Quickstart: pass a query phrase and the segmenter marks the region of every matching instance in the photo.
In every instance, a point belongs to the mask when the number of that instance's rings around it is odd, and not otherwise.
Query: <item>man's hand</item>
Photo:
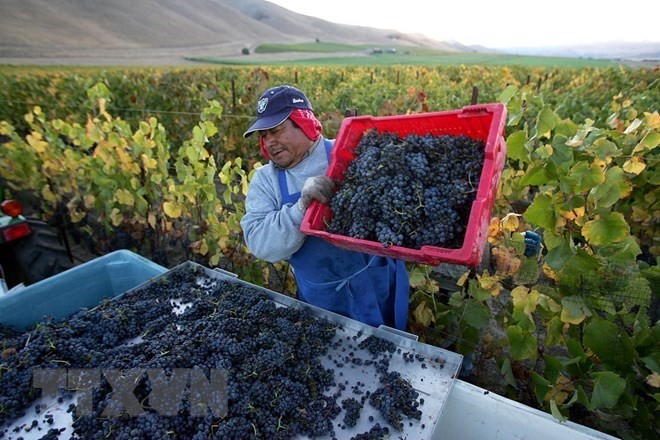
[[[525,256],[529,257],[537,255],[540,249],[541,245],[542,236],[539,234],[532,231],[527,231],[523,234],[525,238],[524,240],[526,247],[524,253]]]
[[[322,203],[326,203],[331,199],[334,183],[328,176],[323,175],[312,177],[307,179],[304,184],[301,192],[301,196],[297,204],[300,210],[304,213],[313,200],[317,200]]]

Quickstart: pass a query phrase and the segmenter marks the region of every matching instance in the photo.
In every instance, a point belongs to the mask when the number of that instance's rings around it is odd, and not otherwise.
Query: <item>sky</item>
[[[406,33],[420,33],[440,41],[453,40],[466,45],[480,45],[495,49],[563,46],[610,42],[660,42],[660,0],[636,0],[625,2],[610,2],[603,0],[548,0],[544,1],[524,0],[444,0],[406,0],[402,1],[362,0],[267,0],[292,11],[339,23],[397,30]]]

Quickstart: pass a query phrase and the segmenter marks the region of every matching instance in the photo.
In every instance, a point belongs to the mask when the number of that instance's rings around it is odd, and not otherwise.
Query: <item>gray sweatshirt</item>
[[[288,259],[303,245],[306,237],[300,230],[303,217],[303,213],[296,204],[288,204],[282,205],[282,197],[278,177],[279,168],[271,162],[257,169],[250,183],[246,199],[246,213],[241,222],[245,241],[252,254],[261,259],[272,262]],[[322,136],[310,149],[309,155],[293,168],[285,170],[289,194],[300,192],[307,178],[325,174],[328,166],[328,162]]]

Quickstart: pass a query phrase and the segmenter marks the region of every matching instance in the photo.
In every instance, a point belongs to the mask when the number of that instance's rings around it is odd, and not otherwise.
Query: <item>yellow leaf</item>
[[[514,232],[519,228],[520,224],[519,220],[520,214],[509,213],[502,219],[501,224],[502,228],[506,231]]]
[[[84,207],[90,209],[94,207],[95,200],[96,200],[94,196],[90,194],[87,194],[83,197]]]
[[[548,393],[545,398],[545,401],[555,400],[556,404],[560,405],[564,403],[571,393],[575,390],[575,386],[572,381],[564,376],[561,375],[557,377],[557,380],[553,387]]]
[[[574,208],[570,211],[564,211],[560,212],[561,216],[569,220],[575,220],[575,219],[584,217],[586,212],[586,208],[584,207],[577,207],[575,208]]]
[[[34,133],[26,135],[26,139],[29,145],[33,148],[36,153],[42,153],[46,151],[48,146],[48,143],[44,141],[40,133],[36,132],[32,132]]]
[[[481,275],[477,275],[477,278],[481,287],[488,290],[498,286],[501,279],[501,277],[494,275],[490,275],[488,271],[486,271]]]
[[[180,217],[182,213],[182,209],[181,208],[177,203],[173,202],[164,202],[163,205],[163,209],[166,215],[170,217],[175,219]]]
[[[542,269],[544,275],[553,280],[556,280],[558,277],[558,272],[554,271],[551,267],[546,264],[548,263],[544,263]]]
[[[113,208],[113,209],[110,215],[111,223],[116,227],[122,224],[124,217],[122,213],[117,208]]]
[[[638,156],[633,156],[624,163],[623,166],[624,171],[633,174],[638,175],[646,168],[646,164],[643,158]]]
[[[157,160],[153,158],[149,158],[144,152],[141,156],[143,163],[144,168],[147,169],[153,169],[157,168],[157,164],[158,164]]]
[[[470,271],[466,271],[458,280],[456,284],[461,287],[464,286],[466,281],[467,281],[470,274]]]
[[[498,246],[491,249],[491,254],[495,260],[495,264],[497,272],[504,275],[513,275],[519,271],[522,264],[521,259],[517,256],[514,248],[510,247],[504,247]]]
[[[75,210],[69,210],[69,216],[73,223],[77,223],[83,219],[85,218],[86,214],[87,213]]]
[[[413,312],[413,317],[414,315],[416,321],[423,325],[427,327],[434,321],[434,317],[432,312],[425,302],[421,302],[416,308]]]
[[[647,376],[647,384],[655,388],[660,388],[660,374],[653,372],[651,375]]]
[[[208,253],[209,249],[207,242],[204,240],[203,240],[199,249],[199,253],[204,256],[205,255]]]
[[[656,130],[660,129],[660,113],[656,112],[652,113],[644,112],[645,116],[647,119],[648,124],[651,129]]]
[[[135,200],[132,194],[128,191],[124,189],[118,189],[115,193],[114,199],[120,203],[127,206],[134,206],[135,202]]]
[[[147,221],[151,228],[154,229],[156,228],[156,217],[154,213],[150,212],[148,214]]]
[[[57,205],[57,198],[48,185],[45,185],[42,189],[41,194],[42,192],[42,197],[53,205]]]

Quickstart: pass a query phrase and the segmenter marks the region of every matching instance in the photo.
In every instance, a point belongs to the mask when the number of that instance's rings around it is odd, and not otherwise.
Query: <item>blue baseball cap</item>
[[[303,92],[293,86],[285,85],[281,85],[269,89],[264,92],[259,99],[257,105],[257,119],[244,134],[244,138],[249,137],[253,132],[261,130],[267,130],[276,127],[287,119],[295,109],[304,109],[314,111],[308,99]]]

